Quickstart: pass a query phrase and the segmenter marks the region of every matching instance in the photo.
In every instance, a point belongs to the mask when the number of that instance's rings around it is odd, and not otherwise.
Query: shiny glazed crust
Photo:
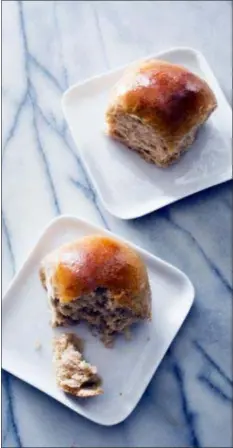
[[[117,114],[122,113],[131,115],[139,118],[142,122],[151,126],[165,142],[170,150],[174,149],[179,143],[193,128],[202,124],[216,107],[217,103],[214,94],[206,82],[183,67],[167,62],[154,59],[135,65],[128,69],[114,88],[112,94],[111,101],[106,113],[106,122],[108,127],[108,131],[111,136],[111,128],[112,118]]]
[[[46,256],[41,265],[40,276],[42,283],[52,297],[57,299],[63,303],[68,303],[94,291],[98,288],[106,288],[117,305],[129,308],[139,317],[146,318],[150,318],[151,302],[151,298],[148,277],[145,265],[137,253],[126,245],[111,238],[99,235],[92,235],[63,246]]]

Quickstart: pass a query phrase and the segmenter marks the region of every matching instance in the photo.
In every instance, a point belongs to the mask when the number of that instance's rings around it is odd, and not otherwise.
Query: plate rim
[[[168,48],[167,48],[156,53],[152,53],[130,61],[128,63],[116,66],[116,68],[110,70],[106,70],[77,82],[77,83],[72,84],[63,92],[61,100],[62,106],[64,103],[65,97],[75,88],[81,87],[95,80],[114,74],[119,71],[123,70],[136,63],[144,61],[148,59],[162,56],[166,54],[173,53],[178,52],[176,51],[183,52],[188,52],[194,54],[196,58],[202,60],[208,71],[210,71],[212,75],[214,80],[217,84],[226,101],[231,112],[232,110],[231,106],[222,90],[217,79],[206,58],[203,52],[193,47],[189,46],[173,46]]]
[[[172,264],[166,261],[126,239],[114,233],[109,230],[74,215],[65,214],[54,218],[46,225],[17,273],[13,278],[2,299],[2,317],[4,314],[4,307],[7,301],[11,296],[11,291],[17,282],[19,282],[24,275],[26,269],[30,267],[31,261],[34,255],[44,238],[53,227],[62,222],[72,221],[83,226],[91,226],[94,232],[99,232],[104,233],[125,243],[153,262],[155,260],[165,267],[171,268],[176,273],[182,276],[186,283],[189,289],[189,294],[186,300],[187,304],[187,308],[177,329],[163,356],[156,367],[151,370],[149,375],[143,383],[143,387],[141,392],[137,397],[136,401],[129,406],[123,406],[114,418],[106,419],[106,415],[103,420],[98,415],[94,416],[90,415],[83,409],[72,406],[72,402],[60,400],[59,397],[42,385],[30,379],[30,375],[26,377],[22,374],[18,372],[10,354],[4,347],[4,341],[2,341],[2,368],[18,378],[58,401],[78,414],[98,424],[105,426],[113,426],[125,420],[133,411],[138,404],[156,371],[181,328],[193,304],[195,296],[195,289],[193,284],[187,275],[181,270]]]

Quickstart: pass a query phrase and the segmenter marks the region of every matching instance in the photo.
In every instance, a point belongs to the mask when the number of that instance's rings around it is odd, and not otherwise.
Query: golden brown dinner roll
[[[53,315],[52,322],[53,326],[66,325],[70,323],[85,320],[101,334],[101,338],[106,344],[111,342],[115,334],[124,331],[133,323],[140,320],[151,318],[151,298],[150,289],[146,267],[137,253],[125,244],[109,237],[98,235],[91,235],[63,246],[46,256],[41,265],[40,274],[41,280],[48,293]]]
[[[72,333],[65,334],[62,334],[55,338],[54,337],[53,346],[54,360],[56,367],[56,379],[58,387],[62,389],[65,392],[75,396],[84,398],[96,396],[103,393],[101,386],[101,380],[97,373],[97,368],[88,363],[83,359],[82,350],[82,340]]]
[[[130,148],[138,152],[144,159],[162,167],[166,167],[180,157],[181,153],[191,145],[195,138],[198,128],[206,121],[217,105],[215,95],[205,81],[181,66],[159,60],[153,59],[133,66],[128,69],[113,89],[113,93],[106,114],[107,133],[114,138],[121,141]]]

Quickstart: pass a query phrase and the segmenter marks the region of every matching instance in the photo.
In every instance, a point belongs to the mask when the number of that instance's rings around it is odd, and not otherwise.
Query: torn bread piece
[[[54,360],[56,367],[56,379],[58,387],[65,392],[78,397],[91,397],[103,394],[103,390],[101,387],[101,380],[97,372],[97,368],[88,363],[84,360],[82,355],[83,347],[83,341],[74,334],[72,333],[65,333],[67,334],[62,334],[54,338],[53,343]]]

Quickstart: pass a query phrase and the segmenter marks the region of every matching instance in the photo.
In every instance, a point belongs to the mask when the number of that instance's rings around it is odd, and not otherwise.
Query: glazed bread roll
[[[91,235],[63,246],[46,256],[41,265],[40,276],[42,283],[47,290],[48,296],[52,311],[52,326],[67,325],[85,320],[100,334],[103,341],[106,345],[111,345],[115,335],[128,329],[132,323],[151,318],[151,295],[146,267],[137,253],[125,244],[109,237],[98,235]]]
[[[193,143],[198,129],[208,118],[217,106],[217,102],[214,94],[206,82],[183,67],[164,61],[153,59],[133,66],[127,70],[114,88],[106,114],[107,133],[112,137],[120,141],[130,148],[138,152],[144,159],[161,167],[166,167],[178,159],[182,153]]]

